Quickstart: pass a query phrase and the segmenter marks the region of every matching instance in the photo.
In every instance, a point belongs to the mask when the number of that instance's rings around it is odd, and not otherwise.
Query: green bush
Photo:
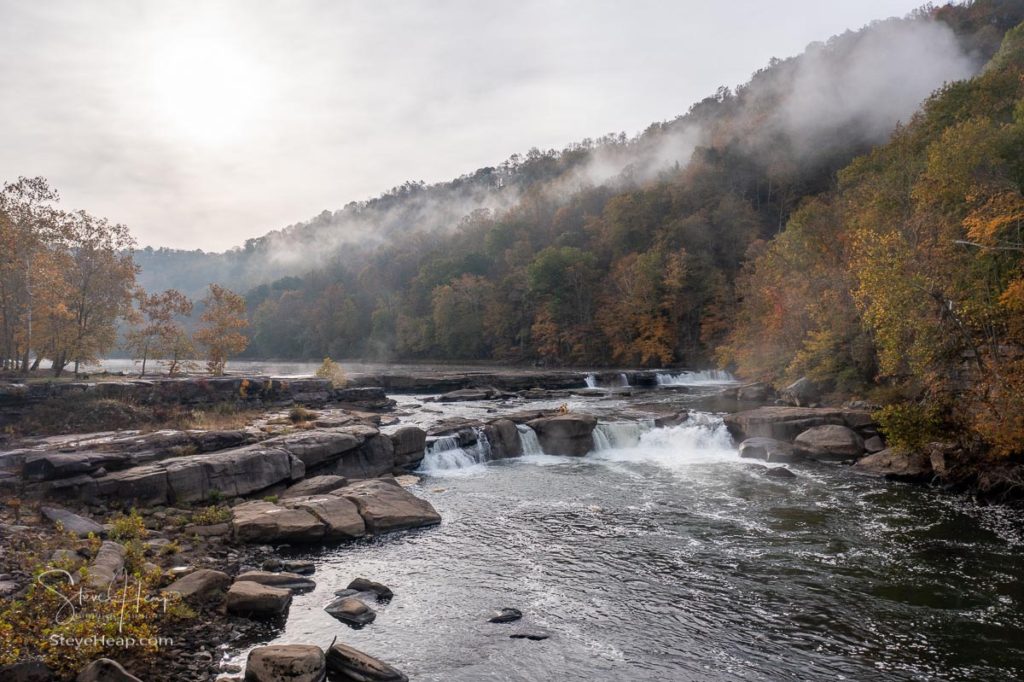
[[[109,534],[111,539],[120,542],[142,539],[146,537],[148,534],[143,517],[133,508],[127,515],[123,514],[118,514],[111,520],[111,529]]]
[[[942,434],[941,426],[942,422],[938,409],[933,406],[911,402],[905,402],[888,405],[874,412],[872,416],[879,425],[888,444],[892,447],[903,450],[916,450],[933,441],[940,439]]]

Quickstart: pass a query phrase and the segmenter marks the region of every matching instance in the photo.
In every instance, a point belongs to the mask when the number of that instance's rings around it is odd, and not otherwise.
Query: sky
[[[376,195],[408,180],[443,181],[535,147],[546,149],[611,132],[637,133],[653,122],[674,118],[722,85],[736,86],[774,57],[796,56],[810,43],[890,16],[904,16],[922,1],[866,0],[851,2],[733,0],[727,3],[681,0],[519,0],[515,3],[480,0],[293,0],[289,1],[79,0],[0,0],[0,182],[42,174],[60,191],[65,208],[83,210],[129,226],[140,245],[223,251],[267,232]]]

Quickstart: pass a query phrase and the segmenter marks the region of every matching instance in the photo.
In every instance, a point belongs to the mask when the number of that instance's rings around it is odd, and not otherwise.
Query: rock
[[[754,437],[765,437],[791,443],[796,436],[810,428],[823,425],[841,425],[853,428],[861,428],[871,424],[870,412],[832,408],[820,408],[766,406],[726,415],[723,420],[731,435],[739,441]]]
[[[12,580],[4,579],[0,579],[0,598],[7,598],[17,593],[20,588],[19,584]]]
[[[739,400],[755,402],[761,402],[767,400],[770,392],[769,386],[766,383],[760,382],[738,387],[736,390],[736,396]]]
[[[523,454],[521,440],[515,423],[507,419],[499,419],[486,424],[483,429],[491,448],[491,459],[498,459],[518,457]]]
[[[399,486],[395,482],[382,479],[373,479],[353,484],[332,494],[351,500],[356,506],[365,523],[367,530],[374,534],[437,524],[441,522],[441,517],[429,502],[418,498]]]
[[[928,453],[920,452],[902,452],[891,449],[886,449],[861,458],[854,465],[855,470],[868,474],[882,477],[892,480],[923,482],[929,481],[934,473],[931,459]]]
[[[52,670],[40,661],[20,661],[12,664],[0,666],[0,680],[7,682],[51,682],[56,679]]]
[[[287,498],[304,497],[329,493],[348,484],[348,480],[344,477],[335,475],[321,475],[305,479],[293,485],[285,490],[280,496],[282,500]]]
[[[662,428],[678,426],[686,422],[689,418],[689,410],[682,410],[673,414],[657,416],[654,421],[656,427]]]
[[[793,406],[804,407],[810,406],[820,401],[821,397],[821,392],[819,388],[816,384],[806,377],[803,377],[788,386],[780,392],[780,398],[788,404]]]
[[[199,601],[206,602],[216,595],[226,590],[232,582],[227,574],[220,571],[209,569],[200,569],[181,578],[161,590],[165,592],[178,592],[185,601]]]
[[[793,479],[797,477],[791,470],[785,467],[770,467],[763,473],[767,477],[785,479]]]
[[[251,618],[275,618],[283,616],[287,611],[291,602],[292,594],[289,590],[260,584],[252,581],[235,581],[227,592],[226,605],[228,613]]]
[[[326,678],[326,659],[323,651],[318,646],[310,645],[292,644],[290,645],[274,645],[257,647],[250,651],[246,661],[245,682],[323,682]]]
[[[935,442],[929,443],[926,447],[932,469],[937,476],[944,479],[950,476],[955,461],[960,450],[956,444],[948,443]]]
[[[856,459],[864,454],[864,443],[860,436],[854,431],[846,426],[834,425],[827,425],[813,427],[803,432],[794,440],[793,449],[795,455],[821,461],[844,461]]]
[[[359,599],[349,596],[341,596],[330,602],[324,609],[330,615],[354,628],[360,628],[374,621],[376,617],[376,612]]]
[[[755,437],[744,440],[739,446],[739,454],[741,458],[760,459],[771,462],[791,462],[797,459],[793,451],[793,446],[775,439],[762,437]]]
[[[237,505],[232,510],[232,529],[234,537],[241,542],[268,544],[283,542],[294,542],[301,543],[318,542],[323,539],[326,531],[326,525],[311,513],[302,509],[293,509],[282,507],[263,501],[252,501]]]
[[[79,553],[69,549],[56,549],[50,554],[49,561],[50,566],[59,565],[62,567],[71,567],[71,569],[76,569],[84,563],[85,559]]]
[[[309,591],[315,589],[316,583],[310,579],[295,573],[283,572],[247,571],[236,576],[235,581],[249,581],[264,585],[286,589],[294,592]]]
[[[383,584],[359,577],[350,582],[347,589],[357,592],[370,592],[374,593],[379,601],[386,601],[392,599],[394,595],[391,589]]]
[[[488,620],[488,622],[501,624],[514,622],[519,620],[523,617],[521,611],[517,609],[509,607],[504,607],[492,615]]]
[[[335,495],[320,495],[307,497],[284,499],[281,504],[290,508],[303,510],[315,516],[325,527],[324,540],[343,540],[361,537],[367,533],[365,523],[355,503],[343,497]]]
[[[120,664],[113,660],[106,658],[101,658],[94,661],[81,671],[76,678],[76,682],[142,682],[139,678],[127,672]]]
[[[281,567],[276,570],[281,570],[302,575],[311,575],[315,573],[315,563],[311,561],[297,560],[287,560],[282,562]]]
[[[24,459],[22,474],[26,479],[39,481],[60,479],[83,474],[94,473],[101,469],[111,469],[122,468],[132,461],[130,454],[115,452],[75,452],[71,453],[55,452],[42,452],[27,455]]]
[[[380,434],[375,434],[366,438],[364,443],[357,449],[348,453],[334,465],[333,473],[345,476],[351,479],[366,479],[389,474],[396,469],[396,463],[393,443],[390,437]]]
[[[541,641],[549,639],[551,635],[549,633],[541,631],[525,631],[509,634],[510,639],[523,639],[533,641]]]
[[[529,426],[536,432],[543,451],[550,454],[574,456],[581,456],[585,455],[594,449],[593,431],[597,423],[597,418],[589,415],[566,414],[537,419],[527,422]]]
[[[335,641],[327,651],[326,660],[328,670],[337,676],[337,682],[408,682],[408,678],[402,673],[383,662],[363,652]]]
[[[85,537],[92,533],[99,537],[106,537],[106,531],[104,527],[95,521],[73,513],[64,509],[46,506],[42,506],[40,510],[43,516],[54,523],[60,523],[65,531],[72,533],[80,537]]]
[[[320,429],[275,437],[263,442],[261,446],[271,448],[279,447],[301,459],[308,470],[313,470],[340,459],[344,454],[352,451],[362,445],[366,437],[358,430],[351,429],[347,427]],[[373,434],[377,433],[376,429],[372,429]]]
[[[872,454],[883,451],[885,448],[884,442],[880,436],[874,435],[864,441],[864,447],[865,451]]]
[[[88,569],[86,580],[87,585],[100,592],[106,591],[114,581],[121,577],[123,573],[126,555],[126,550],[122,545],[111,541],[104,541],[97,552],[96,556]]]

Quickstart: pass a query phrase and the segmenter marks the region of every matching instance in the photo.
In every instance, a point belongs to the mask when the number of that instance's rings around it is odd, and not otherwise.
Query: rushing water
[[[609,423],[600,425],[598,450],[581,459],[541,455],[534,435],[523,458],[488,462],[483,450],[439,457],[459,448],[436,445],[415,493],[431,500],[444,519],[441,526],[342,546],[317,554],[317,590],[295,598],[287,625],[277,641],[328,644],[335,637],[390,662],[416,680],[1010,680],[1024,676],[1024,518],[1001,508],[979,508],[962,497],[860,477],[845,467],[793,465],[797,480],[767,479],[757,467],[739,459],[717,416],[699,413],[683,426],[655,430],[648,425]],[[392,586],[396,597],[378,608],[377,621],[360,631],[349,630],[321,610],[333,593],[360,575]],[[523,621],[509,626],[486,623],[490,611],[505,605],[523,610]],[[510,633],[548,633],[544,642],[509,638]]]

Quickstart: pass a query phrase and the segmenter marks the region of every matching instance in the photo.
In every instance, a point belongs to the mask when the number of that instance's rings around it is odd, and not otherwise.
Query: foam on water
[[[589,457],[605,461],[645,463],[652,463],[672,469],[677,469],[694,463],[717,462],[724,459],[736,460],[735,446],[720,417],[695,412],[686,423],[674,427],[653,428],[653,421],[645,428],[645,423],[599,424],[595,432],[595,441],[601,441],[597,448]]]
[[[656,381],[659,386],[703,386],[736,383],[736,378],[727,371],[719,370],[704,370],[683,372],[675,374],[663,373],[656,374]]]
[[[460,447],[458,436],[442,436],[432,443],[427,449],[419,471],[424,474],[440,476],[479,471],[483,469],[483,464],[491,459],[491,447],[486,435],[482,429],[476,429],[476,441],[472,446]]]

